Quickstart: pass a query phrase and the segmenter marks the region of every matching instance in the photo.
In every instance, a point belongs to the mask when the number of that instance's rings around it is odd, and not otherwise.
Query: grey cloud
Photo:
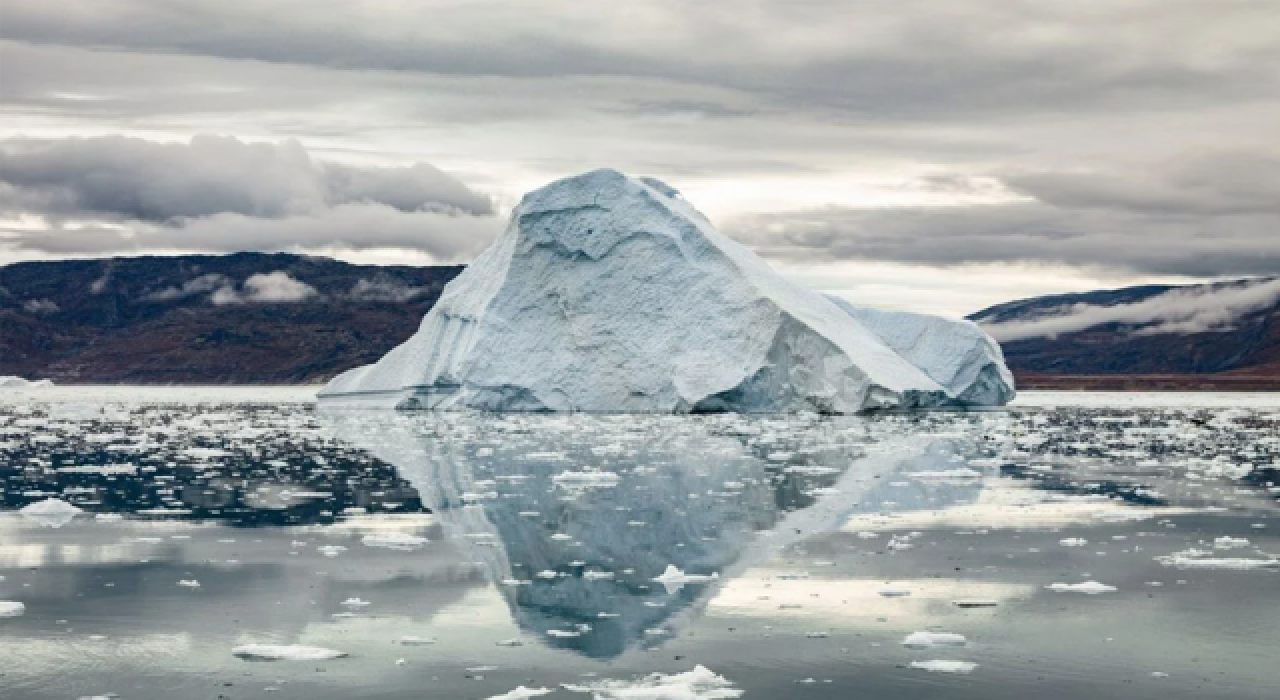
[[[240,291],[229,284],[222,286],[211,295],[210,300],[214,305],[221,305],[251,303],[296,303],[319,297],[318,291],[313,287],[294,278],[284,271],[254,274],[245,280]]]
[[[205,274],[186,282],[180,287],[169,287],[147,295],[144,299],[148,301],[164,302],[181,299],[196,295],[213,291],[231,284],[231,280],[220,274]]]
[[[314,161],[300,142],[246,143],[230,137],[197,135],[188,143],[161,143],[117,136],[47,140],[10,139],[0,143],[0,212],[38,215],[50,220],[83,217],[160,222],[230,213],[247,216],[274,218],[318,212],[336,206],[359,202],[381,203],[399,210],[454,209],[473,214],[492,214],[492,202],[432,166],[420,164],[404,168],[355,167]]]
[[[1280,278],[1227,285],[1210,285],[1174,290],[1134,303],[1102,306],[1081,303],[1062,307],[1035,319],[986,324],[982,327],[994,338],[1002,342],[1041,337],[1055,337],[1062,334],[1076,332],[1100,325],[1117,323],[1133,326],[1132,335],[1183,334],[1232,330],[1239,320],[1251,313],[1273,307],[1280,299]]]
[[[1003,174],[995,178],[1025,197],[1000,203],[880,209],[829,208],[743,217],[728,221],[727,232],[773,257],[797,260],[875,259],[943,266],[997,262],[1057,263],[1132,272],[1196,276],[1267,275],[1280,267],[1280,157],[1264,153],[1214,153],[1128,169],[1086,173],[1076,171]]]
[[[76,254],[100,255],[174,251],[198,252],[356,250],[391,248],[423,251],[442,263],[468,260],[486,247],[501,229],[502,223],[497,216],[472,216],[430,211],[404,212],[382,204],[361,203],[344,205],[314,213],[278,218],[261,218],[225,213],[203,218],[183,220],[172,226],[148,226],[123,230],[112,227],[91,227],[37,231],[9,231],[8,245],[15,249],[61,255]]]
[[[370,279],[359,279],[348,294],[350,298],[361,301],[392,302],[402,303],[413,299],[427,291],[424,287],[413,287],[391,277],[379,278]]]
[[[753,0],[732,7],[661,0],[637,0],[621,8],[608,4],[589,6],[567,0],[537,3],[509,0],[453,4],[447,8],[401,3],[334,4],[323,7],[285,3],[116,0],[108,6],[92,0],[68,0],[53,5],[35,0],[8,0],[0,16],[0,37],[19,41],[319,66],[331,69],[404,72],[468,77],[549,78],[627,78],[726,88],[760,95],[777,105],[826,107],[849,116],[880,114],[916,116],[1015,109],[1026,113],[1087,104],[1107,108],[1120,104],[1168,107],[1211,94],[1221,99],[1254,99],[1263,85],[1275,86],[1277,17],[1265,3],[1232,3],[1229,8],[1211,0],[1046,3],[1029,0],[978,0],[952,5],[833,0]]]

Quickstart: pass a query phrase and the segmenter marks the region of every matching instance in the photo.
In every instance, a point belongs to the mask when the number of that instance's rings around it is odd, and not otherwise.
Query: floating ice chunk
[[[562,684],[566,690],[579,693],[592,693],[595,700],[725,700],[741,697],[744,691],[733,687],[733,682],[698,664],[691,670],[683,673],[669,674],[655,673],[633,681],[615,680],[604,680],[586,684]]]
[[[550,688],[528,688],[522,685],[506,693],[490,697],[488,700],[524,700],[549,694],[554,690]]]
[[[689,584],[702,584],[718,579],[718,573],[713,573],[709,575],[687,574],[670,563],[661,575],[651,580],[662,584],[666,589],[668,593],[674,592]]]
[[[953,601],[953,605],[962,608],[974,608],[995,607],[999,604],[998,601],[990,599],[962,599]]]
[[[1224,570],[1257,570],[1261,569],[1270,570],[1280,569],[1280,559],[1226,558],[1203,558],[1178,554],[1165,557],[1155,557],[1161,564],[1181,569]]]
[[[966,674],[971,672],[977,668],[978,664],[972,662],[952,660],[929,660],[927,661],[912,661],[909,667],[924,670],[929,672],[948,673],[955,673]]]
[[[405,646],[421,646],[435,644],[436,640],[433,638],[429,638],[413,636],[406,636],[399,639],[398,643]]]
[[[137,475],[137,466],[126,464],[118,464],[116,465],[87,465],[60,467],[55,470],[59,473],[74,474],[101,475],[101,476],[124,475]]]
[[[22,616],[25,612],[25,606],[23,603],[14,601],[0,601],[0,618],[9,618]]]
[[[427,544],[429,540],[424,537],[412,535],[405,533],[390,532],[388,533],[378,533],[366,535],[362,538],[362,543],[367,546],[384,548],[402,551],[410,551],[418,549]]]
[[[21,516],[30,521],[46,527],[59,528],[71,522],[78,514],[83,513],[82,509],[56,498],[49,498],[25,506],[18,511]]]
[[[901,643],[904,647],[919,649],[940,646],[963,646],[967,645],[967,640],[963,635],[952,633],[921,631],[917,631],[906,636]]]
[[[300,645],[283,645],[252,644],[235,647],[231,653],[241,659],[257,661],[318,661],[335,659],[348,656],[346,652],[326,648]]]
[[[905,475],[918,480],[962,480],[982,478],[984,475],[980,472],[972,469],[964,468],[950,470],[913,472]]]
[[[1077,584],[1055,583],[1046,586],[1047,589],[1056,592],[1069,592],[1082,593],[1088,595],[1094,595],[1117,591],[1116,587],[1100,583],[1096,581],[1086,581]]]
[[[580,489],[607,488],[616,486],[621,478],[613,472],[590,470],[588,471],[564,471],[552,477],[552,482],[566,489]]]

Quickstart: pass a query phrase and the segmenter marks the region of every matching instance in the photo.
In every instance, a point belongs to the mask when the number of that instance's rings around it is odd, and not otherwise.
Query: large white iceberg
[[[326,403],[451,410],[635,412],[679,413],[708,411],[849,413],[872,409],[1002,404],[1012,397],[1012,382],[994,343],[973,325],[900,313],[881,316],[843,305],[782,278],[747,248],[721,234],[673,188],[651,178],[632,178],[612,170],[598,170],[554,182],[525,196],[499,239],[447,287],[414,336],[375,363],[340,374],[320,394]]]

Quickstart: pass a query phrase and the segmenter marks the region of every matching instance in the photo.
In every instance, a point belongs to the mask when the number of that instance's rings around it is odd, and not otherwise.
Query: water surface
[[[1280,493],[1280,402],[1276,396],[1030,393],[1008,411],[865,417],[422,415],[316,411],[304,389],[59,389],[0,397],[0,601],[22,602],[24,614],[0,619],[0,697],[43,700],[117,694],[122,698],[491,698],[524,686],[551,698],[616,697],[644,685],[666,685],[691,697],[898,698],[1274,698],[1280,618],[1275,511]],[[347,653],[328,661],[251,661],[232,652],[252,644],[305,645]],[[24,515],[19,509],[53,497],[76,505],[78,515]],[[917,632],[952,633],[943,647],[903,646]],[[699,664],[715,681],[680,685]],[[672,566],[690,580],[663,576]]]

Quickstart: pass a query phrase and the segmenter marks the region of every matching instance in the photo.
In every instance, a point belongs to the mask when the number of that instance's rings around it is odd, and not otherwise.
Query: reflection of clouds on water
[[[903,474],[962,462],[980,446],[955,436],[936,440],[898,434],[892,422],[798,417],[781,420],[727,416],[700,418],[585,416],[400,415],[336,411],[325,414],[336,433],[398,467],[453,540],[498,583],[519,625],[553,645],[596,657],[614,657],[634,645],[662,642],[736,573],[813,534],[837,529],[854,513],[941,507],[976,498],[983,481],[906,481]],[[702,580],[684,586],[668,586],[656,580],[671,566]]]

